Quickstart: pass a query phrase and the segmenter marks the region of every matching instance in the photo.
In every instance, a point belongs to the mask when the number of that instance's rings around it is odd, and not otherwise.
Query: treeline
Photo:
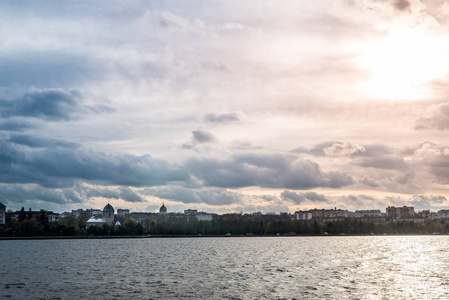
[[[6,230],[0,233],[1,236],[58,236],[56,235],[72,236],[77,234],[81,228],[79,224],[87,221],[87,217],[73,218],[72,223],[70,224],[66,224],[69,220],[65,222],[50,222],[48,219],[47,212],[44,210],[39,211],[38,217],[33,217],[31,209],[27,212],[22,207],[17,220],[11,218],[11,213],[6,213]]]
[[[227,234],[236,235],[295,235],[338,234],[420,234],[445,233],[449,233],[449,223],[441,221],[426,219],[425,222],[419,223],[412,221],[394,221],[378,222],[367,220],[346,219],[341,221],[325,222],[321,222],[317,220],[305,221],[295,221],[288,219],[281,219],[257,221],[257,220],[248,221],[242,220],[215,220],[207,222],[194,220],[189,222],[179,219],[173,219],[171,220],[164,220],[157,222],[152,222],[148,228],[148,233],[152,234],[173,235],[223,235]]]
[[[423,222],[405,221],[392,221],[380,222],[367,220],[347,219],[341,221],[321,222],[317,220],[307,221],[294,221],[286,218],[282,219],[276,218],[272,219],[250,220],[239,218],[222,220],[202,221],[195,218],[181,217],[161,217],[156,220],[146,220],[140,223],[132,219],[120,220],[122,226],[113,226],[107,225],[86,227],[88,217],[84,215],[80,217],[62,218],[57,222],[49,222],[45,211],[41,211],[38,217],[31,217],[31,210],[28,215],[25,211],[20,214],[19,221],[7,217],[6,231],[0,233],[3,236],[67,236],[84,235],[99,236],[136,235],[167,235],[171,236],[188,235],[287,235],[349,234],[420,234],[449,233],[449,224],[444,221],[427,219]]]

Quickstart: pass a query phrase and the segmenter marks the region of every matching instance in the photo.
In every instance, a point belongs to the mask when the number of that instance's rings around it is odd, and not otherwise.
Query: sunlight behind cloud
[[[433,95],[430,87],[426,85],[431,81],[443,76],[449,71],[449,63],[446,58],[449,47],[449,41],[440,36],[428,36],[423,32],[402,28],[391,31],[388,36],[374,43],[365,46],[364,53],[361,58],[361,66],[369,72],[370,76],[368,80],[362,84],[364,90],[371,97],[382,99],[401,100],[413,100],[420,99]]]

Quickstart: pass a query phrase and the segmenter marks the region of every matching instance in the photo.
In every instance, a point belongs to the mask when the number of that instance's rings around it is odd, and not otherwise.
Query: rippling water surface
[[[314,299],[449,299],[449,236],[384,236],[346,237],[271,237],[136,239],[76,240],[14,240],[0,241],[0,299],[110,299],[114,298],[131,299]]]

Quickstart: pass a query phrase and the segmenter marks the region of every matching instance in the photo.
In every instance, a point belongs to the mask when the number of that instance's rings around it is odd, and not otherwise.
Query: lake
[[[449,299],[449,236],[340,236],[298,237],[160,238],[138,239],[8,240],[0,241],[0,299],[203,299]]]

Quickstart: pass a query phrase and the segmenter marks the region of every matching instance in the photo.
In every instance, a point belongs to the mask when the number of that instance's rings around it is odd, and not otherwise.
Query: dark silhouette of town
[[[413,207],[400,207],[388,206],[385,213],[378,210],[358,210],[354,212],[340,209],[317,209],[297,211],[293,214],[285,213],[273,214],[251,213],[241,213],[213,214],[190,209],[186,210],[182,213],[169,212],[163,203],[158,212],[131,212],[127,209],[119,209],[115,211],[111,204],[107,204],[103,209],[79,209],[59,214],[41,209],[37,211],[30,208],[26,211],[24,207],[18,211],[6,211],[6,206],[0,203],[0,238],[54,237],[78,238],[99,237],[143,237],[166,236],[243,236],[288,235],[334,235],[399,234],[449,234],[449,210],[441,210],[437,212],[432,212],[425,210],[415,213]]]

